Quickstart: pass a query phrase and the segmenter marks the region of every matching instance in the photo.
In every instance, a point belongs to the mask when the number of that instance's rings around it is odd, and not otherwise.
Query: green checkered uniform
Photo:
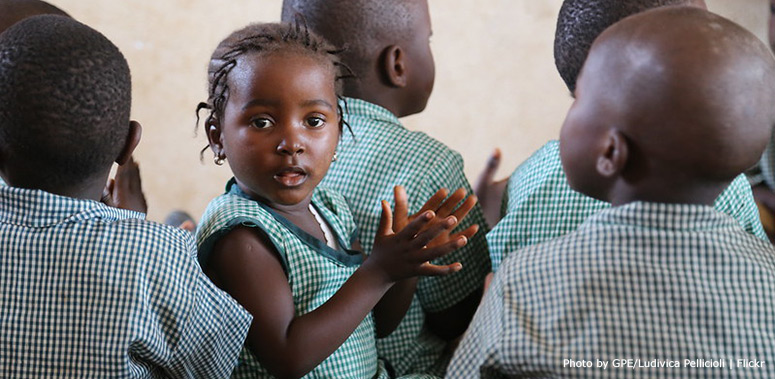
[[[280,257],[288,278],[297,315],[309,313],[323,304],[336,293],[362,262],[362,255],[358,252],[347,250],[334,250],[302,230],[264,204],[248,198],[231,179],[227,187],[227,192],[211,201],[202,218],[197,235],[200,262],[205,267],[213,247],[217,240],[236,226],[252,227],[269,237]],[[304,378],[388,378],[387,373],[377,358],[374,323],[370,314],[336,351],[308,374]],[[318,186],[313,194],[312,204],[329,225],[336,236],[340,246],[348,250],[357,231],[346,203],[337,193]],[[239,363],[232,376],[236,378],[266,378],[271,377],[246,345],[240,354]]]
[[[604,209],[610,208],[610,204],[581,194],[571,189],[561,165],[558,141],[550,141],[517,168],[510,178],[504,199],[503,218],[487,235],[493,269],[496,270],[500,263],[510,252],[564,235],[574,230],[589,217]],[[714,204],[716,209],[729,215],[738,220],[745,230],[766,241],[767,237],[763,230],[749,184],[744,175],[739,175],[719,197]]]
[[[770,244],[744,230],[736,220],[710,206],[635,202],[606,209],[588,218],[577,230],[557,239],[524,248],[508,256],[500,267],[456,353],[448,371],[450,378],[563,377],[588,378],[771,378],[775,377],[775,250]],[[572,367],[565,359],[608,362],[608,367]],[[699,360],[722,360],[726,367],[690,367]],[[737,359],[764,361],[763,367],[737,367]],[[632,367],[613,367],[614,359],[633,359]],[[678,367],[661,367],[653,363],[678,360]]]
[[[322,184],[334,188],[346,198],[359,227],[361,241],[367,253],[371,251],[379,223],[381,211],[380,200],[388,200],[393,205],[393,186],[403,185],[406,189],[409,201],[409,211],[415,213],[440,187],[454,190],[462,187],[471,193],[471,188],[463,172],[463,161],[460,155],[424,133],[406,130],[394,115],[384,108],[361,100],[346,98],[345,119],[351,127],[354,135],[344,132],[337,150],[338,160],[332,164]],[[484,276],[490,271],[489,254],[484,236],[487,229],[480,206],[477,205],[462,222],[457,231],[477,223],[481,230],[469,241],[468,245],[434,262],[440,264],[461,262],[464,268],[459,272],[445,277],[428,277],[420,279],[415,297],[402,323],[388,338],[378,340],[379,356],[387,359],[399,375],[414,373],[434,373],[442,376],[450,356],[443,354],[445,343],[424,328],[424,311],[437,312],[451,307],[482,286]]]
[[[219,289],[205,276],[196,260],[196,246],[191,234],[178,228],[146,221],[145,214],[111,207],[96,201],[66,197],[39,190],[2,186],[0,192],[0,378],[227,378],[234,368],[252,317],[227,294]]]

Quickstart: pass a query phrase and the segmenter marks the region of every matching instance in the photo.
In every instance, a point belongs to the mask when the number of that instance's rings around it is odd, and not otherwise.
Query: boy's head
[[[425,107],[432,91],[435,74],[435,68],[429,43],[431,30],[427,0],[283,0],[282,21],[291,22],[300,14],[313,32],[319,34],[332,43],[345,49],[342,55],[343,62],[351,68],[356,78],[345,82],[345,95],[366,100],[381,105],[400,117],[421,112]]]
[[[770,46],[772,51],[775,52],[775,0],[770,0],[769,14],[770,18],[769,19],[769,40]]]
[[[104,182],[114,161],[127,159],[139,138],[139,126],[130,126],[131,83],[128,65],[118,48],[100,33],[68,17],[49,15],[29,17],[0,34],[0,109],[0,166],[3,176],[12,186],[41,189],[60,194],[84,187],[88,183]]]
[[[46,14],[50,14],[68,16],[68,14],[60,9],[46,2],[38,0],[0,0],[0,33],[7,29],[19,21],[32,16]]]
[[[578,80],[576,99],[568,114],[561,132],[561,157],[571,186],[578,191],[616,205],[636,200],[676,203],[712,203],[733,178],[758,161],[775,123],[775,61],[768,49],[757,37],[733,22],[701,9],[690,7],[662,7],[626,18],[605,31],[594,43]]]
[[[601,32],[621,19],[643,11],[663,6],[674,5],[690,5],[707,9],[704,0],[565,0],[561,7],[558,17],[554,45],[555,64],[568,89],[573,93],[576,85],[576,81],[593,42]]]

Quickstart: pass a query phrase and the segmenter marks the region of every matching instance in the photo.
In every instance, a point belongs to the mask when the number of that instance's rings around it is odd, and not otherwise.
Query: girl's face
[[[240,188],[254,199],[261,200],[270,205],[292,205],[309,202],[312,192],[325,175],[332,160],[340,135],[334,72],[332,68],[307,56],[296,53],[274,53],[270,55],[258,55],[253,53],[242,56],[228,76],[229,95],[220,124],[210,128],[208,135],[212,149],[225,155]]]

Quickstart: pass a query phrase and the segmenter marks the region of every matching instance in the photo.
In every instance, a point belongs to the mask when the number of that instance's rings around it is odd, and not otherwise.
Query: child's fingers
[[[445,188],[441,188],[430,198],[426,202],[420,210],[415,214],[419,215],[426,211],[432,211],[436,212],[439,207],[447,196],[449,191]]]
[[[393,219],[393,231],[397,232],[403,229],[407,225],[408,221],[408,202],[406,192],[404,186],[394,186],[394,195],[395,205]]]
[[[470,195],[453,214],[458,220],[463,220],[466,216],[474,207],[479,199],[474,195]]]
[[[439,235],[452,229],[457,224],[457,220],[451,216],[439,221],[435,220],[417,233],[417,234],[411,243],[410,248],[415,249],[421,249],[427,245]]]
[[[462,264],[458,262],[453,263],[448,265],[436,265],[426,262],[417,270],[417,275],[422,276],[441,276],[450,274],[456,272],[460,271],[462,268]]]
[[[460,202],[465,198],[466,194],[466,190],[464,188],[460,188],[452,193],[437,210],[437,214],[441,217],[445,217],[452,214],[457,207]]]
[[[465,237],[460,237],[443,244],[436,247],[419,250],[413,258],[418,262],[423,262],[430,261],[448,254],[453,251],[457,249],[466,245],[469,240]]]
[[[432,220],[433,220],[436,214],[432,211],[427,211],[414,218],[411,222],[410,222],[399,232],[397,234],[401,239],[414,240],[416,235]],[[384,214],[384,207],[383,212]],[[389,211],[389,205],[388,208]]]
[[[460,232],[456,233],[450,237],[450,240],[453,240],[461,236],[468,238],[466,239],[470,239],[478,232],[479,226],[480,225],[475,224],[470,226],[464,230]]]
[[[390,206],[388,202],[382,199],[381,204],[382,210],[378,229],[377,236],[386,236],[392,234],[392,212]]]

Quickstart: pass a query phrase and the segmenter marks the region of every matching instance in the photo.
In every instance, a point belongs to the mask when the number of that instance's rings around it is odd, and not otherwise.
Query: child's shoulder
[[[395,154],[407,154],[403,158],[410,158],[418,155],[424,157],[435,156],[460,155],[440,141],[421,131],[408,130],[396,116],[386,109],[378,105],[363,100],[348,98],[345,108],[345,118],[352,129],[357,149],[364,151],[379,152]],[[342,135],[348,142],[353,140],[353,137],[346,132]]]

